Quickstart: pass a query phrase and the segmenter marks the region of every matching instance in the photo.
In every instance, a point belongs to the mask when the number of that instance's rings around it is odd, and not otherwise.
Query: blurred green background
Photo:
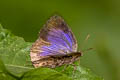
[[[12,33],[18,36],[23,37],[26,41],[33,42],[37,39],[39,30],[50,16],[57,13],[58,14],[62,16],[71,28],[75,35],[77,39],[79,46],[79,50],[84,50],[88,48],[93,48],[95,49],[84,53],[84,55],[81,59],[81,65],[89,68],[95,73],[98,75],[102,76],[105,80],[120,80],[120,29],[120,1],[118,0],[0,0],[0,22],[4,28],[11,30]],[[87,42],[85,44],[84,40],[88,34],[92,35],[91,36]]]

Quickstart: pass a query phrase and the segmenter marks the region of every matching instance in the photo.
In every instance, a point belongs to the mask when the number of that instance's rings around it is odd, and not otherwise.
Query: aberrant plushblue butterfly
[[[54,68],[58,66],[61,66],[67,64],[67,65],[72,64],[76,61],[79,60],[79,59],[82,54],[81,52],[77,51],[77,42],[74,35],[73,34],[71,30],[62,18],[63,17],[57,16],[59,15],[55,15],[51,17],[43,27],[40,32],[39,38],[37,39],[35,43],[33,43],[30,53],[31,60],[35,68],[40,67],[45,67]]]

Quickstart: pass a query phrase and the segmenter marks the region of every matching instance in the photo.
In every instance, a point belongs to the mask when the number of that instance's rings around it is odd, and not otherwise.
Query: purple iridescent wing
[[[36,60],[35,58],[39,59],[40,57],[49,56],[62,56],[67,55],[73,52],[76,52],[77,50],[77,43],[75,38],[71,30],[68,26],[60,16],[54,16],[50,18],[41,30],[40,33],[39,39],[34,43],[31,49],[31,54],[30,52],[31,58],[32,59],[34,60],[32,61]]]

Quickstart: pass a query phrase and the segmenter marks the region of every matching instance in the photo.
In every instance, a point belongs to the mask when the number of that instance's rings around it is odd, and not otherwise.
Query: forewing
[[[39,56],[63,56],[71,53],[72,52],[76,52],[77,50],[77,43],[75,38],[71,30],[61,17],[57,16],[53,16],[53,18],[52,16],[44,26],[43,29],[41,29],[39,38],[33,45],[31,49],[31,55],[35,55],[35,56],[37,55],[39,59]]]

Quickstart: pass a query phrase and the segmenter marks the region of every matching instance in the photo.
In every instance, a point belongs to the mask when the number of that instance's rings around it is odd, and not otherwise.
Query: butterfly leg
[[[78,61],[78,66],[80,66],[80,57]]]
[[[75,72],[77,69],[77,65],[73,64],[71,64],[73,67],[73,78],[75,74]]]
[[[64,70],[70,65],[66,64],[63,69],[62,72],[66,71]]]

